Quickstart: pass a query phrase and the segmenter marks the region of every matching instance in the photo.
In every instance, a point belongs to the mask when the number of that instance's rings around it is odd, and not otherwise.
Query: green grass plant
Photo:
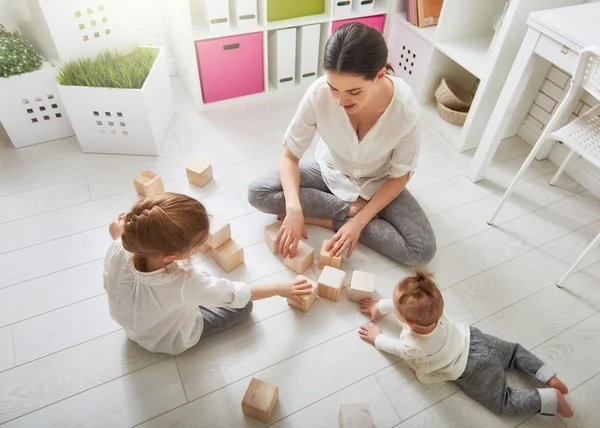
[[[94,59],[83,58],[64,64],[60,69],[57,79],[60,84],[66,86],[78,86],[112,88],[120,88],[141,89],[156,59],[158,52],[157,48],[137,47],[133,52],[126,54],[104,50]]]

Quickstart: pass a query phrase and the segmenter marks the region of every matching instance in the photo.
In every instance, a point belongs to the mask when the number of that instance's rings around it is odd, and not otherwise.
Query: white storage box
[[[58,70],[48,65],[48,67],[32,72],[0,79],[0,121],[3,125],[14,146],[18,148],[72,136],[74,132],[61,100],[58,95],[56,77]]]
[[[333,0],[334,2],[334,13],[333,11],[334,16],[344,16],[349,14],[352,10],[352,0]]]
[[[274,31],[269,37],[269,75],[272,83],[276,88],[293,87],[295,84],[296,68],[296,28],[290,28]]]
[[[353,2],[353,6],[354,10],[362,14],[370,13],[374,11],[374,8],[375,0],[352,0]]]
[[[205,18],[205,23],[210,33],[222,33],[228,31],[230,28],[230,19],[229,4],[228,0],[203,0],[204,4],[203,10]]]
[[[174,106],[165,50],[158,47],[159,52],[152,68],[141,89],[128,89],[68,86],[58,85],[58,91],[63,101],[81,147],[84,152],[142,155],[158,155],[164,143],[174,111]]]
[[[231,15],[233,22],[238,28],[242,28],[253,27],[257,26],[257,0],[231,0]]]
[[[319,23],[314,25],[302,26],[297,29],[297,51],[296,74],[297,79],[300,84],[311,82],[317,79],[320,42],[320,35],[321,27]]]
[[[105,49],[127,51],[133,49],[136,45],[136,39],[131,22],[129,8],[120,0],[105,0],[101,1],[79,0],[38,0],[44,18],[60,59],[63,62],[84,57],[92,58],[97,56],[98,52]]]

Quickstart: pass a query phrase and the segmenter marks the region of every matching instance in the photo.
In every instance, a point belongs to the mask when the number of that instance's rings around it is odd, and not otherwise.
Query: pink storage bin
[[[195,42],[203,97],[204,102],[209,103],[262,92],[264,91],[263,38],[263,32],[207,40]]]
[[[372,16],[367,17],[357,18],[342,20],[333,21],[332,26],[332,32],[336,30],[339,27],[345,24],[355,22],[360,22],[364,24],[375,28],[381,32],[383,32],[384,25],[385,21],[385,15],[378,15]]]

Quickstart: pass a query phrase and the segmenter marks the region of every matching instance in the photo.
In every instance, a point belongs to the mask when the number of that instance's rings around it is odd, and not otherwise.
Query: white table
[[[506,82],[488,123],[468,172],[468,176],[474,183],[482,179],[502,139],[516,134],[552,64],[572,74],[581,50],[588,46],[600,46],[600,3],[591,3],[530,13],[527,23],[529,27]],[[554,142],[549,140],[536,157],[543,160],[550,151]],[[559,127],[569,119],[571,108],[559,122]]]

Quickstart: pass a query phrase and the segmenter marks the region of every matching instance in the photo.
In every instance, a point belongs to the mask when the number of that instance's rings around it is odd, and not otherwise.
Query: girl
[[[432,279],[432,275],[423,270],[417,270],[416,275],[402,280],[395,289],[392,298],[378,301],[364,299],[361,303],[361,312],[370,314],[372,322],[381,315],[394,312],[404,326],[399,340],[384,336],[379,328],[371,324],[363,325],[358,332],[361,338],[374,344],[376,348],[403,357],[408,365],[416,372],[417,379],[423,383],[434,383],[444,381],[453,381],[468,395],[495,413],[514,415],[541,413],[547,415],[559,414],[564,417],[572,417],[573,413],[563,395],[568,393],[567,387],[555,376],[556,372],[534,355],[518,344],[510,343],[483,333],[475,327],[471,327],[462,319],[448,316],[443,312],[444,304],[442,296]],[[550,387],[538,389],[515,389],[507,386],[505,371],[510,368],[518,369],[534,377]]]
[[[434,257],[436,246],[433,230],[422,208],[405,187],[415,169],[420,143],[418,103],[410,88],[403,80],[387,74],[391,67],[387,64],[388,52],[385,40],[377,30],[359,23],[343,25],[333,33],[326,44],[323,64],[326,74],[308,88],[285,135],[279,171],[271,171],[249,185],[248,198],[250,203],[260,211],[285,217],[277,239],[281,255],[294,257],[300,237],[306,237],[305,224],[313,224],[332,229],[336,232],[327,250],[333,255],[340,256],[345,252],[350,256],[359,241],[397,261],[408,265],[425,264]],[[299,161],[310,147],[317,131],[320,137],[316,150],[316,163],[300,166]]]
[[[246,320],[252,309],[252,301],[278,295],[300,301],[298,295],[310,293],[310,285],[303,281],[250,286],[246,284],[209,276],[189,264],[189,259],[206,240],[209,232],[209,218],[203,205],[196,200],[184,195],[172,193],[161,193],[136,202],[129,213],[117,215],[110,224],[109,231],[114,241],[106,254],[104,266],[104,286],[109,299],[110,312],[113,319],[122,326],[128,337],[149,351],[176,355],[195,345],[201,337],[215,333]]]

